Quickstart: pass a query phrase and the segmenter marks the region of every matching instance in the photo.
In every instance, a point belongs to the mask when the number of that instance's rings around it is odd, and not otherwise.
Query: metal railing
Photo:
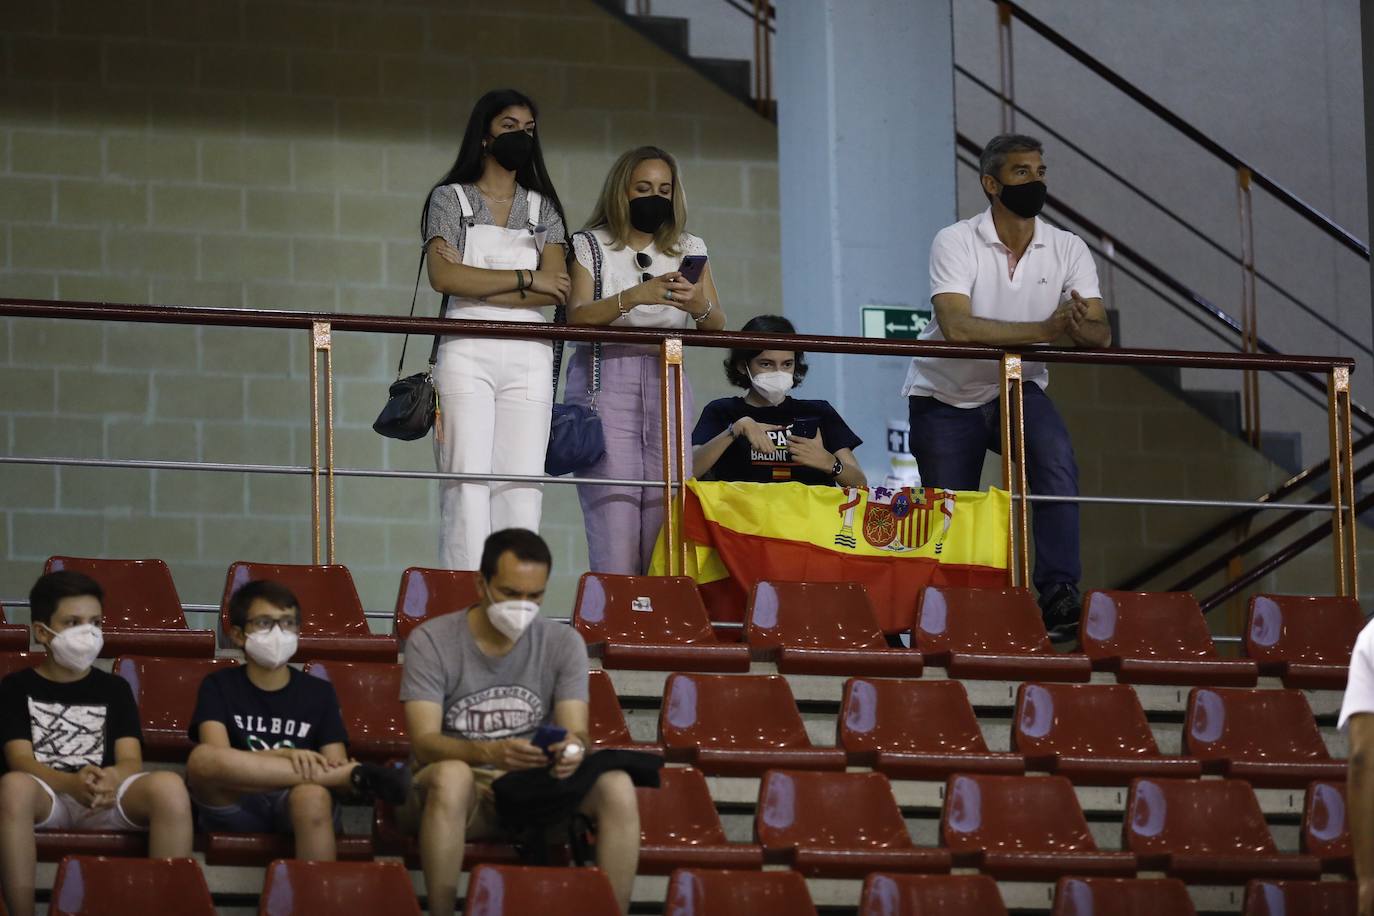
[[[346,314],[207,308],[0,298],[0,316],[308,331],[312,357],[310,376],[311,463],[310,467],[36,456],[0,456],[0,464],[41,464],[309,475],[312,495],[313,553],[315,562],[334,561],[334,493],[336,477],[510,480],[565,484],[590,482],[578,479],[337,468],[334,462],[332,335],[335,331],[398,334],[460,334],[471,337],[608,342],[657,346],[662,370],[663,479],[659,480],[604,480],[609,484],[664,488],[669,573],[685,570],[686,546],[675,525],[684,510],[686,488],[680,485],[687,475],[682,356],[684,347],[790,349],[814,353],[958,358],[999,361],[1003,485],[1010,493],[1009,581],[1014,586],[1029,585],[1028,503],[1055,498],[1029,494],[1024,456],[1025,433],[1022,410],[1022,361],[1143,367],[1160,366],[1284,373],[1322,373],[1326,376],[1332,475],[1337,484],[1330,504],[1127,498],[1109,495],[1073,498],[1083,502],[1140,505],[1221,507],[1330,513],[1334,541],[1334,593],[1356,596],[1358,587],[1349,375],[1353,359],[1337,357],[1130,349],[1085,350],[1038,346],[1003,349],[942,341],[885,340],[844,337],[553,325]]]

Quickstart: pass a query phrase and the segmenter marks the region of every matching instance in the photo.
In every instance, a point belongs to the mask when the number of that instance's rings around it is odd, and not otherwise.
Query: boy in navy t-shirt
[[[142,769],[140,715],[129,685],[121,678],[91,666],[103,647],[101,586],[84,574],[64,569],[40,577],[30,592],[33,637],[48,653],[38,666],[14,672],[0,681],[0,732],[6,773],[0,780],[0,883],[10,915],[33,914],[36,852],[34,830],[148,831],[150,857],[188,857],[192,850],[191,812],[185,786],[178,774],[166,771],[150,773]]]
[[[286,664],[297,648],[300,611],[296,597],[281,584],[260,580],[245,584],[230,598],[229,613],[231,639],[245,650],[245,665],[212,673],[202,682],[189,731],[197,745],[187,763],[187,779],[198,810],[198,825],[203,831],[295,833],[297,859],[332,860],[336,857],[336,792],[402,801],[408,789],[408,771],[349,760],[346,749],[347,736],[334,690],[329,682],[306,675]]]

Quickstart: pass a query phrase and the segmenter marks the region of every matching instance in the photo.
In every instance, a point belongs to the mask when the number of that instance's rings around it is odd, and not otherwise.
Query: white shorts
[[[133,823],[122,809],[122,798],[130,786],[148,772],[138,772],[127,777],[117,788],[115,803],[108,807],[95,809],[84,806],[73,797],[64,793],[59,793],[37,776],[33,776],[52,802],[51,810],[44,820],[35,824],[36,830],[54,830],[73,829],[118,831],[122,832],[147,830],[147,826]]]

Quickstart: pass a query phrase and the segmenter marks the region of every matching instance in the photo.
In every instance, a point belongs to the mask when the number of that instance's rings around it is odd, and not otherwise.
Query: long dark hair
[[[456,158],[450,169],[433,187],[431,191],[446,185],[475,183],[483,173],[483,141],[489,133],[492,120],[505,109],[514,106],[528,107],[536,121],[533,152],[528,163],[516,172],[516,182],[527,190],[537,191],[552,203],[560,218],[567,225],[563,207],[545,166],[538,126],[538,110],[536,104],[526,95],[514,89],[501,89],[487,92],[477,102],[472,111]],[[424,213],[422,209],[421,232],[425,232]],[[530,215],[537,222],[539,217],[538,213]]]

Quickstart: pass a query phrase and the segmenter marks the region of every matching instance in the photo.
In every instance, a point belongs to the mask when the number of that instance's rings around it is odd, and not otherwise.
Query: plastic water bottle
[[[918,465],[915,458],[910,454],[909,445],[910,426],[907,420],[890,419],[888,423],[887,436],[887,449],[889,456],[889,469],[882,486],[895,491],[905,487],[916,488],[921,487],[921,479]]]

